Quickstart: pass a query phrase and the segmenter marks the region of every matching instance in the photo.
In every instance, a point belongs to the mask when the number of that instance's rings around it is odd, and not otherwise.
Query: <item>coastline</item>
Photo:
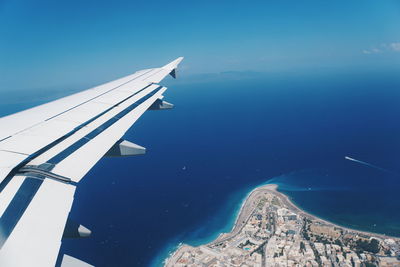
[[[341,228],[348,231],[357,232],[357,233],[366,235],[375,236],[384,239],[389,238],[393,239],[400,240],[400,237],[392,236],[374,232],[364,231],[349,227],[343,226],[325,219],[323,219],[302,209],[285,194],[278,191],[279,186],[276,186],[275,193],[280,195],[282,198],[286,199],[288,206],[296,212],[303,215],[305,217],[318,221],[322,222],[327,225],[336,227]]]
[[[368,236],[374,236],[383,239],[388,239],[388,238],[400,241],[400,237],[391,236],[378,233],[359,230],[352,228],[336,224],[330,221],[323,219],[304,210],[299,207],[285,194],[278,191],[279,185],[277,184],[264,184],[253,189],[243,201],[240,209],[236,217],[232,230],[228,233],[220,233],[215,240],[202,245],[215,245],[226,241],[233,237],[241,231],[251,216],[256,204],[258,203],[257,200],[263,193],[268,192],[272,193],[285,203],[288,208],[295,213],[300,215],[306,218],[311,219],[329,226],[345,229],[346,231]],[[169,267],[173,267],[174,265],[182,254],[198,246],[192,246],[185,244],[181,244],[164,262],[164,266]]]

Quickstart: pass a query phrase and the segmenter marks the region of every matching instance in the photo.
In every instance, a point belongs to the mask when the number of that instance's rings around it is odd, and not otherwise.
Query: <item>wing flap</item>
[[[55,142],[59,139],[73,131],[78,127],[98,117],[102,116],[112,108],[128,98],[136,99],[146,93],[149,88],[156,88],[156,85],[149,85],[145,82],[133,83],[128,83],[121,85],[119,90],[109,92],[87,102],[62,112],[39,123],[34,126],[27,128],[0,142],[0,150],[4,150],[31,155],[43,148]],[[0,179],[4,179],[5,175],[3,174]],[[4,120],[0,119],[1,124]],[[6,121],[10,118],[6,117]],[[28,120],[32,119],[29,116]]]
[[[80,146],[80,143],[84,143],[89,141],[98,132],[105,127],[107,122],[111,120],[116,120],[119,113],[123,111],[127,108],[133,105],[138,101],[153,91],[161,86],[156,85],[152,85],[141,91],[126,101],[114,107],[107,112],[101,116],[92,121],[81,128],[72,135],[65,139],[61,142],[43,153],[39,156],[32,160],[32,164],[39,165],[46,162],[50,162],[54,164],[58,163],[60,158],[67,156],[69,152],[68,149],[76,146]],[[116,142],[117,140],[113,140]]]
[[[106,129],[97,136],[89,141],[84,145],[72,153],[67,157],[57,164],[53,171],[54,173],[71,178],[74,182],[79,182],[82,177],[96,164],[98,160],[102,158],[117,141],[120,140],[125,133],[131,126],[156,100],[166,89],[165,87],[159,91],[139,106],[114,123],[108,128]],[[71,166],[74,166],[79,163],[79,168],[74,168]],[[82,158],[86,158],[84,162],[81,161]]]
[[[30,155],[26,155],[9,151],[1,151],[0,149],[0,184],[4,179],[11,171],[11,170],[21,162],[25,160]]]
[[[0,119],[1,128],[0,135],[0,266],[54,266],[59,250],[64,229],[73,200],[76,185],[83,177],[109,150],[153,103],[162,98],[166,88],[156,84],[175,69],[180,60],[179,59],[161,68],[143,70],[129,76],[47,104]]]
[[[1,193],[0,196],[0,216],[2,216],[4,212],[9,205],[14,196],[20,187],[23,181],[24,181],[24,177],[18,176],[12,179],[7,185]]]
[[[1,239],[3,245],[0,251],[0,266],[53,266],[56,261],[61,242],[61,238],[68,215],[73,201],[73,197],[75,190],[74,186],[48,179],[44,179],[39,188],[29,203],[16,199],[21,194],[26,194],[29,187],[20,186],[11,203],[7,209],[13,208],[11,212],[4,212],[1,218],[1,223],[2,235]],[[4,224],[6,218],[8,222],[17,220],[15,227],[8,236],[8,225]],[[26,208],[21,217],[16,210]],[[28,179],[33,179],[23,177],[25,183]]]
[[[167,66],[172,67],[175,63],[171,65],[168,64],[161,68],[148,69],[136,72],[135,73],[111,82],[89,89],[85,91],[50,102],[15,114],[0,118],[0,125],[7,125],[7,127],[2,127],[0,130],[0,141],[32,127],[64,112],[73,108],[84,104],[91,101],[104,94],[106,94],[118,89],[122,90],[127,87],[138,88],[131,85],[133,84],[139,85],[139,87],[145,86],[144,84],[158,83],[166,76],[169,74],[168,68],[164,68]]]

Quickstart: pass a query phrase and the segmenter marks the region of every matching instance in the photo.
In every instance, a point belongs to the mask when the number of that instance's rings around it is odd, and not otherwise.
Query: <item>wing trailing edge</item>
[[[183,59],[182,56],[162,67],[143,70],[122,78],[52,102],[21,112],[0,119],[0,125],[8,125],[0,129],[0,233],[0,266],[11,267],[39,266],[46,267],[55,265],[63,237],[87,237],[91,231],[81,225],[69,223],[70,232],[65,228],[74,198],[75,190],[86,173],[108,152],[113,151],[118,156],[136,155],[145,153],[145,148],[126,141],[120,141],[127,130],[149,109],[167,109],[173,107],[170,103],[163,101],[163,93],[168,89],[157,84],[168,75],[176,76],[176,68]],[[65,254],[61,266],[93,266]]]

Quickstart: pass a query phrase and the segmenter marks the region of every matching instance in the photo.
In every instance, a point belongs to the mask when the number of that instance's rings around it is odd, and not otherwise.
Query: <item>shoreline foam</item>
[[[216,239],[208,243],[202,244],[203,245],[210,245],[214,243],[220,242],[240,232],[251,213],[254,208],[251,204],[254,204],[258,194],[266,191],[272,192],[274,194],[284,201],[288,208],[294,212],[312,220],[318,221],[330,226],[341,228],[345,230],[364,235],[378,237],[382,239],[391,239],[400,240],[400,238],[379,233],[364,231],[340,225],[319,217],[304,210],[297,205],[290,197],[283,193],[278,191],[279,185],[275,184],[265,184],[255,188],[247,194],[246,198],[243,201],[240,209],[236,216],[235,222],[230,233],[220,233]],[[177,259],[175,259],[177,256],[197,246],[192,246],[185,244],[181,244],[181,246],[174,251],[164,262],[164,266],[168,267],[173,266]]]

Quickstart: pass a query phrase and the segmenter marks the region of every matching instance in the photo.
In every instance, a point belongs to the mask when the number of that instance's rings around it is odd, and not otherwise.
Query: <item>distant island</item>
[[[223,233],[215,240],[210,243],[196,247],[182,244],[165,262],[165,267],[204,266],[210,267],[233,266],[324,266],[400,266],[400,238],[393,237],[346,228],[318,218],[300,209],[285,195],[277,191],[277,185],[269,184],[254,189],[248,196],[242,206],[231,233]]]

